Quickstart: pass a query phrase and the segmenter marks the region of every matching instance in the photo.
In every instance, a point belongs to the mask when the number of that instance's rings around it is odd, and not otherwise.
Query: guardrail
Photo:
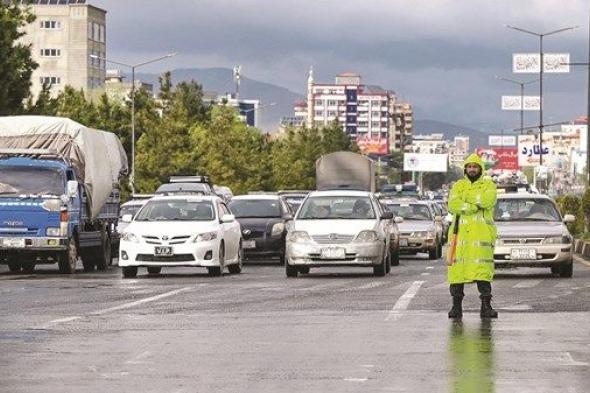
[[[585,257],[590,258],[590,240],[575,239],[574,244],[574,253],[579,254]]]

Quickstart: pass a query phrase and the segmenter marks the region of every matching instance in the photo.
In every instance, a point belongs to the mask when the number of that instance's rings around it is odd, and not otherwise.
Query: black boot
[[[462,306],[463,296],[453,296],[453,305],[451,309],[448,314],[449,319],[462,319]]]
[[[492,296],[490,295],[482,295],[480,296],[481,300],[481,309],[480,314],[481,318],[496,318],[498,317],[498,313],[492,308],[491,304],[491,300]]]

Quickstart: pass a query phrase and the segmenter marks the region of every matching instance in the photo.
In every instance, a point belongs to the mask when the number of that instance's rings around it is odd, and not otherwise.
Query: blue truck
[[[0,263],[8,265],[10,271],[32,273],[36,265],[50,263],[58,265],[60,273],[69,274],[74,273],[80,258],[85,271],[104,270],[112,263],[112,253],[117,247],[118,237],[116,230],[119,215],[120,197],[118,180],[127,170],[127,161],[122,146],[114,134],[90,129],[68,119],[36,116],[18,116],[14,117],[0,117]]]

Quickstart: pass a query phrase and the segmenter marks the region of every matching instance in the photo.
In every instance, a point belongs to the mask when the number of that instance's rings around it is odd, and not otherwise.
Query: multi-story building
[[[132,81],[124,81],[125,78],[120,70],[116,69],[110,69],[106,71],[106,76],[104,89],[108,97],[115,100],[122,101],[129,98],[131,93]],[[135,79],[135,90],[144,89],[153,96],[153,84],[142,82],[141,80]]]
[[[468,136],[463,136],[459,135],[454,137],[454,139],[449,148],[449,166],[453,167],[462,168],[464,163],[465,157],[469,154],[470,150],[470,140]]]
[[[54,95],[68,85],[76,89],[83,89],[87,92],[95,88],[104,86],[106,67],[105,61],[106,55],[106,11],[86,3],[86,0],[37,0],[29,1],[21,0],[22,4],[29,4],[32,11],[36,16],[36,20],[24,28],[25,35],[18,40],[22,43],[31,45],[32,59],[40,65],[32,74],[31,95],[37,97],[43,86],[48,85]]]
[[[254,127],[258,127],[258,118],[257,113],[260,106],[260,101],[251,99],[241,99],[236,98],[236,94],[228,93],[228,94],[220,96],[216,99],[219,104],[224,104],[230,106],[235,107],[238,111],[240,118],[249,126]]]
[[[284,134],[288,128],[299,128],[305,126],[307,121],[307,103],[304,101],[299,101],[294,104],[294,116],[285,116],[281,118],[279,129],[279,134]]]
[[[413,136],[413,140],[411,145],[405,148],[405,151],[410,152],[416,153],[439,154],[443,154],[448,153],[449,149],[449,141],[444,138],[444,134],[440,133],[435,133],[431,134],[425,135],[418,134]]]
[[[394,94],[390,104],[390,113],[392,114],[392,118],[390,130],[390,147],[392,151],[404,151],[408,149],[412,142],[413,132],[413,109],[411,104],[406,102],[397,101],[397,100]]]
[[[390,93],[378,86],[362,84],[360,75],[352,73],[344,73],[337,75],[334,84],[315,83],[311,69],[308,80],[307,109],[306,127],[325,127],[335,121],[339,122],[347,134],[354,138],[361,149],[366,153],[381,155],[387,154],[389,150],[388,142],[391,116],[389,110],[389,105],[391,98]]]

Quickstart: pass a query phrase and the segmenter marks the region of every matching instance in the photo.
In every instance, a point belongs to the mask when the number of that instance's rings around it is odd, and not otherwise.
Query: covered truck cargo
[[[345,189],[360,190],[375,192],[375,172],[373,160],[365,156],[351,152],[341,151],[321,156],[316,162],[316,186],[317,190]]]
[[[67,118],[39,116],[9,116],[0,118],[0,149],[48,149],[60,154],[70,162],[74,169],[79,182],[85,187],[91,217],[96,217],[115,186],[118,186],[119,178],[127,173],[128,169],[126,154],[117,136],[109,132],[92,129]]]

